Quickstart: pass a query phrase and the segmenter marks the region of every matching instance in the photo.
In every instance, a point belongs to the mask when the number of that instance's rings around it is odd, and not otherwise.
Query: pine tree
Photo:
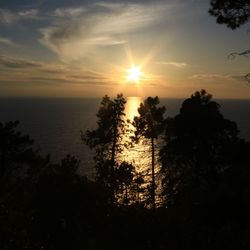
[[[198,196],[202,196],[204,190],[208,189],[209,185],[215,181],[225,169],[229,167],[230,163],[230,153],[232,146],[238,142],[238,132],[236,124],[229,120],[224,118],[220,111],[220,105],[216,102],[212,100],[212,95],[208,94],[204,89],[196,92],[183,102],[180,113],[173,118],[169,118],[166,123],[165,138],[165,144],[160,153],[160,157],[162,162],[162,171],[165,177],[163,181],[163,193],[168,205],[173,204],[185,197],[187,199],[197,199]]]
[[[110,191],[111,197],[111,203],[114,203],[115,193],[115,183],[114,174],[116,166],[118,165],[116,160],[117,154],[122,151],[122,137],[124,133],[125,129],[125,120],[124,122],[125,113],[124,113],[126,101],[122,94],[118,94],[116,98],[113,101],[109,96],[105,95],[102,100],[100,107],[97,114],[97,128],[93,130],[87,130],[85,134],[82,134],[82,139],[91,149],[95,149],[95,154],[94,159],[96,163],[97,175],[97,180],[107,187]]]
[[[155,194],[156,190],[155,177],[155,141],[163,131],[164,120],[165,106],[157,107],[160,102],[158,96],[154,97],[149,97],[142,103],[138,109],[139,116],[135,117],[133,123],[132,123],[135,128],[135,135],[134,140],[138,140],[141,136],[150,141],[151,149],[151,172],[152,180],[150,190],[150,196],[152,204],[152,208],[155,209]]]

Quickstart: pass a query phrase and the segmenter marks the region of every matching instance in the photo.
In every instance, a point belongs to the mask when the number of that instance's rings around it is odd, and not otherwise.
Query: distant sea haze
[[[20,130],[24,133],[30,135],[35,141],[35,148],[39,149],[42,154],[50,154],[52,162],[57,162],[67,154],[71,154],[77,156],[81,161],[83,167],[82,171],[89,176],[93,175],[93,165],[92,154],[88,147],[82,143],[80,136],[80,130],[85,131],[96,127],[96,115],[101,99],[87,98],[41,98],[37,99],[33,98],[2,98],[0,101],[0,122],[20,120]],[[225,118],[232,120],[236,122],[240,131],[240,137],[250,141],[250,100],[216,100],[221,106],[221,111]],[[178,114],[179,110],[184,99],[161,99],[161,105],[165,105],[167,110],[166,114],[171,117]],[[137,109],[140,103],[143,99],[139,97],[127,97],[126,115],[130,119],[137,114]]]

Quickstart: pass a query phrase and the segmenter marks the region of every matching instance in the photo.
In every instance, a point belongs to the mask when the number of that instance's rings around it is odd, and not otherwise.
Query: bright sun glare
[[[141,70],[141,66],[135,66],[133,65],[128,71],[128,80],[131,81],[138,82],[139,78],[142,74]]]

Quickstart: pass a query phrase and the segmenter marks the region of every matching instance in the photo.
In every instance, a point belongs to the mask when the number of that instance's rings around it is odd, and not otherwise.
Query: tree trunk
[[[154,138],[151,138],[151,145],[152,161],[152,181],[151,194],[152,204],[152,208],[155,209],[155,153],[154,142]]]
[[[128,205],[128,188],[126,184],[125,186],[125,203],[127,207]]]
[[[111,180],[110,178],[111,192],[111,203],[114,204],[115,198],[115,183],[114,176],[115,160],[116,149],[117,139],[117,127],[115,127],[114,134],[113,142],[112,146],[111,159],[111,168],[110,172],[111,171],[110,176]]]

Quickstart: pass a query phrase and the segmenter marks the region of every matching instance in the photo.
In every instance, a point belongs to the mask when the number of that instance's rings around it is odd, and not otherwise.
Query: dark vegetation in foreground
[[[150,168],[152,174],[147,182],[131,163],[118,161],[118,156],[123,149],[122,136],[129,128],[124,119],[124,110],[125,100],[121,94],[113,100],[106,96],[102,100],[100,108],[97,114],[98,121],[96,129],[82,133],[82,139],[95,150],[96,180],[92,181],[78,174],[79,162],[75,157],[68,155],[58,164],[50,164],[49,156],[43,157],[32,148],[33,142],[28,136],[23,136],[18,130],[18,122],[0,123],[0,250],[19,249],[59,250],[68,249],[166,249],[170,250],[189,249],[249,249],[250,245],[250,160],[249,156],[250,144],[239,138],[236,124],[222,116],[219,104],[213,101],[211,96],[203,90],[195,93],[183,102],[179,114],[174,117],[164,118],[165,108],[159,106],[159,98],[148,97],[139,108],[139,116],[129,123],[135,126],[131,140],[134,144],[142,137],[149,142],[152,154]],[[160,158],[160,167],[161,183],[155,181],[155,147],[161,139]],[[161,194],[156,193],[157,187]],[[155,202],[158,195],[159,203]]]

